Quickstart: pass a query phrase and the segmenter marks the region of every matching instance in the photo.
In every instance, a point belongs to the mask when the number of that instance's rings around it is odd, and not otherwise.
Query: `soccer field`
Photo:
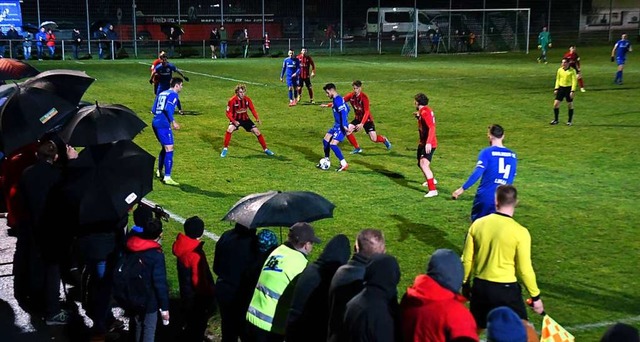
[[[576,94],[574,126],[566,127],[567,111],[565,102],[560,108],[561,125],[551,127],[554,78],[564,49],[551,49],[548,65],[535,63],[535,54],[451,55],[427,55],[414,59],[394,55],[316,57],[317,75],[313,80],[316,102],[327,101],[321,86],[332,81],[342,95],[349,91],[352,80],[362,79],[364,92],[368,93],[378,133],[387,136],[394,147],[388,152],[382,144],[373,144],[363,132],[355,134],[365,153],[358,155],[348,155],[352,148],[346,140],[341,145],[350,166],[346,172],[320,171],[314,166],[323,155],[321,139],[332,124],[331,109],[309,104],[306,89],[299,106],[288,108],[286,85],[279,82],[282,58],[212,60],[194,59],[172,61],[191,79],[179,97],[188,115],[176,116],[183,129],[175,132],[175,160],[173,178],[182,185],[173,188],[154,181],[154,191],[146,197],[184,218],[197,215],[204,219],[208,231],[219,235],[233,225],[220,221],[228,209],[245,194],[270,190],[311,190],[324,196],[335,204],[334,218],[313,223],[324,242],[337,233],[345,233],[352,241],[359,230],[371,226],[385,231],[388,252],[398,258],[401,268],[400,297],[416,275],[425,271],[428,256],[437,248],[450,248],[460,253],[468,227],[475,186],[454,202],[449,195],[465,181],[474,167],[478,151],[487,145],[487,126],[496,122],[505,128],[505,145],[517,152],[519,161],[516,181],[520,203],[514,217],[531,232],[533,247],[532,258],[547,313],[573,333],[579,341],[597,341],[606,327],[597,324],[624,319],[640,327],[640,272],[637,267],[640,245],[637,234],[640,159],[636,151],[640,143],[640,58],[635,51],[629,54],[622,87],[612,84],[616,66],[609,62],[610,46],[579,49],[587,92]],[[151,57],[147,60],[33,62],[41,70],[60,68],[83,70],[97,79],[84,96],[84,101],[123,104],[133,109],[150,125],[153,96],[148,80]],[[439,197],[424,198],[423,176],[416,165],[415,153],[418,137],[412,97],[420,91],[428,95],[437,120],[438,148],[431,165],[438,182]],[[219,157],[228,120],[223,112],[236,84],[245,83],[263,123],[259,127],[275,157],[266,156],[254,136],[241,130],[233,134],[228,157]],[[169,222],[163,241],[173,294],[177,295],[178,287],[171,245],[181,225]],[[134,141],[156,156],[159,147],[149,126]],[[213,255],[213,240],[205,245],[209,257]],[[310,257],[316,259],[323,247],[321,243]],[[539,329],[540,317],[531,317]],[[331,154],[333,167],[338,162]]]

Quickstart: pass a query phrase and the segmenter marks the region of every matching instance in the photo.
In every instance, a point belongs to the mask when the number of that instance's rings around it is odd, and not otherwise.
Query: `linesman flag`
[[[548,315],[545,315],[543,321],[540,342],[574,342],[575,340],[574,336],[567,331]]]

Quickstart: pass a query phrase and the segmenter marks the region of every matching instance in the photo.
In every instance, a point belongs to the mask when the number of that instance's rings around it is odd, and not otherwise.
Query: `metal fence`
[[[555,43],[561,45],[576,44],[600,44],[614,42],[623,31],[640,37],[640,9],[620,7],[613,1],[607,1],[608,7],[597,6],[598,1],[518,0],[497,1],[437,0],[426,2],[412,0],[287,0],[110,0],[76,0],[52,1],[37,0],[22,2],[23,22],[36,27],[44,21],[56,21],[57,49],[56,58],[72,58],[71,30],[78,27],[84,39],[80,47],[80,58],[97,57],[97,43],[94,37],[98,28],[113,25],[117,38],[109,46],[106,58],[146,58],[157,55],[158,51],[170,49],[167,33],[171,25],[183,31],[176,44],[174,56],[210,58],[209,33],[212,27],[225,26],[229,43],[229,58],[238,57],[243,47],[241,37],[244,28],[249,32],[249,56],[264,56],[264,37],[267,32],[271,41],[269,55],[284,56],[289,46],[296,50],[303,46],[312,50],[314,54],[342,54],[401,53],[408,48],[407,34],[393,35],[385,30],[382,9],[417,9],[426,10],[428,24],[440,27],[440,41],[433,45],[433,32],[421,32],[417,13],[412,16],[415,54],[508,50],[527,51],[526,45],[536,45],[537,34],[543,26],[548,26]],[[528,8],[528,27],[522,27],[523,18],[501,17],[489,22],[484,14],[497,12],[497,8]],[[21,50],[7,47],[22,43],[14,41],[5,43],[10,55],[21,56]],[[390,18],[391,24],[404,22],[399,14]],[[371,15],[371,8],[380,9],[379,14]],[[469,44],[472,30],[475,48]],[[457,33],[452,27],[460,27]]]

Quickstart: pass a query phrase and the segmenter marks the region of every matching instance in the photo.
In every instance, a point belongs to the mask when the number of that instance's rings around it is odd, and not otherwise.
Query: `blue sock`
[[[323,139],[323,145],[325,158],[328,158],[329,156],[330,150],[330,146],[329,142]]]
[[[165,173],[165,177],[170,177],[172,169],[173,163],[173,156],[174,152],[172,151],[168,151],[167,153],[166,151],[166,156],[164,161]]]
[[[344,157],[338,145],[331,145],[331,148],[338,159],[338,160],[342,161],[344,158]]]
[[[293,98],[293,92],[294,91],[290,90],[288,92],[289,101],[290,99],[292,102]]]
[[[623,78],[623,71],[619,70],[621,71],[617,71],[616,75],[616,79],[620,81],[618,82],[622,82]]]
[[[158,168],[161,172],[163,170],[166,153],[166,152],[163,146],[158,157]]]

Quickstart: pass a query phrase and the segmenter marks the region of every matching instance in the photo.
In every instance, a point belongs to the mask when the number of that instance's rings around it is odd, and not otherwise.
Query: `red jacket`
[[[400,304],[401,308],[403,341],[415,341],[444,342],[457,338],[466,337],[478,342],[477,328],[474,318],[464,304],[466,300],[462,295],[456,294],[440,285],[428,275],[419,275],[408,289]]]
[[[178,258],[178,269],[181,291],[181,295],[188,295],[213,296],[214,292],[214,283],[212,275],[202,247],[204,243],[196,239],[191,238],[182,233],[179,233],[173,245],[173,254]]]

